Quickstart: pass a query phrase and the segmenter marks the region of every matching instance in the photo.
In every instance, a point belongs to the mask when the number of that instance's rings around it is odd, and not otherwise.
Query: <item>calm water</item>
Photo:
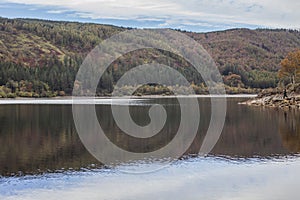
[[[299,166],[298,154],[300,150],[300,112],[246,106],[237,104],[246,98],[228,98],[226,122],[221,137],[211,153],[207,158],[193,157],[176,162],[170,168],[148,175],[132,176],[121,173],[114,169],[107,169],[88,152],[81,142],[75,128],[72,113],[72,105],[51,105],[47,104],[39,105],[0,105],[0,173],[2,177],[0,181],[0,197],[16,199],[21,196],[25,199],[34,199],[33,193],[38,198],[41,194],[45,198],[51,199],[56,197],[47,195],[49,191],[58,190],[60,195],[65,195],[65,199],[75,199],[67,193],[62,194],[60,192],[84,188],[77,185],[86,181],[89,186],[77,194],[79,199],[85,198],[79,195],[83,192],[89,194],[91,198],[118,199],[134,199],[141,198],[146,199],[144,192],[154,192],[163,195],[163,199],[171,198],[175,190],[188,199],[195,199],[196,194],[208,199],[215,199],[233,194],[245,195],[251,199],[268,199],[268,193],[259,192],[254,197],[252,190],[266,184],[263,180],[272,182],[273,174],[286,174],[281,180],[287,179],[285,184],[295,184],[293,171]],[[96,109],[99,121],[108,138],[118,146],[132,152],[150,152],[162,147],[172,140],[180,122],[180,108],[176,99],[168,98],[159,99],[143,100],[131,106],[130,112],[134,121],[141,126],[149,123],[150,119],[147,113],[151,104],[158,103],[165,106],[168,116],[167,122],[159,134],[149,139],[138,139],[123,134],[116,125],[113,119],[110,105],[97,105]],[[199,98],[201,118],[198,134],[191,146],[184,155],[192,155],[198,151],[207,130],[210,118],[210,98]],[[120,184],[126,184],[125,182],[133,183],[116,192],[111,192]],[[214,177],[214,181],[210,180],[205,189],[202,180],[207,181],[205,177]],[[96,186],[102,188],[101,196],[95,196]],[[142,193],[136,191],[127,196],[128,190],[132,190],[131,186],[139,191],[138,184]],[[196,192],[198,187],[204,188],[199,194]],[[265,191],[276,189],[276,185],[272,186]],[[279,195],[284,195],[288,191],[283,190]],[[44,174],[37,177],[29,174]],[[148,191],[150,187],[154,187],[152,191]],[[61,172],[52,174],[46,172]],[[162,186],[168,184],[168,189]],[[222,184],[228,185],[224,189]],[[190,184],[189,188],[184,184]],[[213,193],[212,188],[217,189]]]

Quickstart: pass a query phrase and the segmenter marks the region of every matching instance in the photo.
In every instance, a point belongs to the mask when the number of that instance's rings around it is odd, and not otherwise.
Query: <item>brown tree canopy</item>
[[[281,68],[279,71],[279,77],[282,78],[288,77],[289,78],[291,83],[294,84],[295,84],[297,80],[300,76],[300,49],[297,50],[292,52],[290,52],[281,62]]]

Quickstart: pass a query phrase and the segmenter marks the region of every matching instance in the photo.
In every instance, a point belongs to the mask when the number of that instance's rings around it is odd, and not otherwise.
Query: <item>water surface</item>
[[[63,199],[83,199],[85,194],[92,199],[153,199],[159,195],[164,199],[181,196],[187,199],[193,199],[197,196],[208,199],[233,198],[233,194],[242,199],[284,199],[289,196],[294,198],[296,191],[292,185],[298,183],[300,160],[298,156],[300,149],[300,112],[295,110],[285,111],[277,109],[237,105],[246,98],[229,98],[228,103],[226,120],[222,134],[218,142],[208,157],[192,157],[179,160],[167,168],[150,174],[132,175],[121,173],[117,167],[107,169],[88,152],[81,142],[75,128],[72,113],[72,106],[68,104],[12,104],[0,105],[0,175],[0,195],[1,199],[11,198],[16,199],[37,199],[41,197],[48,199],[55,199],[62,195]],[[112,141],[120,147],[133,152],[143,152],[152,151],[165,145],[172,140],[180,122],[180,108],[176,99],[172,98],[141,99],[130,106],[131,115],[135,122],[141,126],[149,123],[148,111],[150,106],[156,103],[164,105],[169,117],[161,133],[152,138],[143,140],[129,137],[123,134],[116,125],[111,114],[111,107],[109,102],[96,104],[97,116],[107,136]],[[192,155],[198,152],[210,121],[210,98],[198,98],[201,112],[198,134],[193,143],[183,156]],[[57,196],[48,194],[54,191]],[[272,190],[277,197],[270,195]],[[145,167],[141,163],[140,168]]]

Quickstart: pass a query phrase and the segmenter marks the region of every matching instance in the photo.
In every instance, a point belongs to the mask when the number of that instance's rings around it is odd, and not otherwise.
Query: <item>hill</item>
[[[87,23],[49,21],[28,19],[12,19],[0,18],[0,96],[46,96],[71,94],[76,73],[83,59],[98,43],[115,34],[128,29],[120,27]],[[252,30],[246,29],[234,29],[224,31],[205,33],[197,33],[181,31],[199,42],[213,57],[223,76],[225,84],[231,87],[244,88],[261,88],[276,87],[278,82],[277,73],[281,59],[285,57],[288,52],[300,47],[300,31],[280,29],[273,30],[263,29]],[[183,72],[186,77],[200,87],[202,80],[200,76],[194,76],[192,72],[187,70],[188,63],[175,56],[163,51],[154,50],[149,52],[134,52],[130,55],[126,55],[114,64],[114,68],[109,72],[99,85],[98,95],[110,93],[113,85],[123,73],[133,65],[142,64],[149,58],[153,58],[169,64]],[[205,91],[200,89],[198,93]]]

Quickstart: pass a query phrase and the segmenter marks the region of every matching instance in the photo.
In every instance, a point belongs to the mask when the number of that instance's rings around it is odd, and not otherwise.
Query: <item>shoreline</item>
[[[282,94],[274,94],[272,95],[264,96],[257,98],[252,99],[244,102],[238,103],[241,105],[253,106],[260,107],[279,108],[282,109],[300,109],[300,94],[292,94],[286,98],[284,98]]]
[[[29,104],[47,104],[68,105],[73,104],[73,97],[75,100],[77,105],[78,104],[121,104],[132,103],[140,101],[153,99],[172,98],[252,98],[257,97],[257,95],[241,94],[236,95],[183,95],[173,96],[175,95],[169,96],[154,95],[134,96],[112,97],[78,97],[66,96],[62,97],[40,98],[25,98],[19,97],[12,99],[10,98],[0,99],[0,105],[6,105]]]
[[[211,98],[218,97],[226,97],[235,98],[233,97],[240,98],[244,98],[242,97],[249,98],[254,98],[258,96],[258,94],[224,94],[226,95],[220,94],[222,95],[215,94],[209,95],[211,94],[204,94],[202,95],[150,95],[134,96],[136,95],[128,96],[95,96],[97,97],[91,96],[66,96],[46,97],[38,98],[30,97],[26,97],[6,98],[0,98],[0,101],[3,100],[44,100],[67,99],[71,99],[76,98],[81,99],[79,98],[86,99],[116,99],[131,98],[136,99],[147,98],[151,99],[160,98],[190,98],[188,97],[204,98],[213,97]]]

